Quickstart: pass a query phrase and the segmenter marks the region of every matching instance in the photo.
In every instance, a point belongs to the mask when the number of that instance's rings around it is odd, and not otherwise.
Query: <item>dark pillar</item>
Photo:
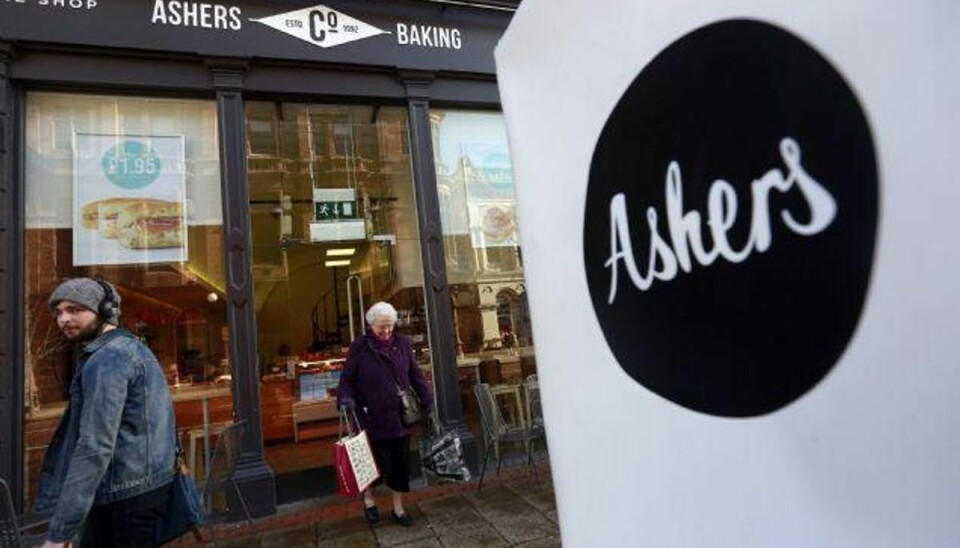
[[[446,274],[445,253],[442,236],[441,218],[431,131],[429,95],[434,76],[433,72],[402,72],[401,76],[406,90],[418,216],[422,262],[424,266],[424,283],[433,370],[439,419],[445,428],[457,430],[460,434],[471,470],[477,470],[477,451],[475,438],[463,423],[463,406],[460,395],[459,377],[456,359],[456,334],[454,330],[453,311]]]
[[[13,50],[10,44],[0,41],[0,251],[0,338],[0,475],[9,482],[16,510],[22,511],[23,493],[23,445],[22,441],[24,380],[23,347],[23,303],[21,298],[22,278],[22,222],[21,193],[18,183],[18,143],[20,132],[15,130],[19,125],[17,93],[9,79]]]
[[[233,378],[234,415],[247,421],[241,452],[234,477],[253,516],[276,514],[275,476],[264,459],[260,395],[260,387],[250,234],[244,103],[242,93],[243,76],[247,66],[246,61],[227,59],[207,59],[217,99],[225,240],[226,250],[227,312],[230,329],[229,356]]]

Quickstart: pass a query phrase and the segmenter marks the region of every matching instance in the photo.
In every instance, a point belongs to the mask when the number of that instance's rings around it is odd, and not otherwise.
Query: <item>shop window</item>
[[[468,422],[476,423],[474,396],[470,385],[478,380],[498,384],[516,384],[536,371],[521,252],[519,244],[514,185],[523,183],[514,181],[502,115],[498,113],[435,109],[431,111],[433,141],[447,273],[451,288],[461,386]]]
[[[28,506],[34,497],[42,455],[63,412],[74,369],[73,354],[61,337],[46,302],[50,293],[64,279],[83,276],[100,277],[115,285],[121,298],[121,324],[149,346],[164,369],[175,404],[178,428],[187,440],[191,432],[201,428],[201,405],[206,405],[210,422],[228,421],[232,418],[231,373],[225,303],[224,242],[215,103],[205,101],[31,92],[26,101],[26,140],[24,256],[25,346],[25,481]]]

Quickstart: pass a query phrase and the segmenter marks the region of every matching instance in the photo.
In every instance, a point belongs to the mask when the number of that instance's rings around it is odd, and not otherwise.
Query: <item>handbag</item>
[[[340,408],[340,431],[338,440],[334,445],[334,459],[336,471],[338,496],[353,497],[358,495],[365,490],[381,476],[378,468],[365,430],[360,429],[355,413],[351,411],[348,416],[346,409]],[[357,425],[356,433],[350,421],[350,414]]]
[[[198,528],[204,523],[205,518],[200,497],[194,479],[186,465],[182,449],[178,438],[174,468],[174,475],[170,490],[166,511],[163,516],[157,523],[153,532],[153,546],[161,546],[182,536],[188,532],[192,532],[195,539],[202,542],[202,536]]]
[[[401,420],[405,426],[410,426],[420,422],[424,419],[422,406],[418,396],[411,387],[403,388],[397,385],[399,395],[401,403]]]
[[[453,430],[445,431],[434,413],[431,413],[432,432],[420,438],[419,445],[422,466],[425,472],[425,476],[430,484],[449,482],[469,482],[472,478],[464,457],[463,446],[459,434]]]
[[[411,386],[404,388],[399,384],[393,367],[389,363],[385,362],[380,353],[370,345],[371,350],[377,358],[390,372],[394,380],[401,406],[401,421],[406,426],[411,426],[424,420],[423,406],[418,396]]]

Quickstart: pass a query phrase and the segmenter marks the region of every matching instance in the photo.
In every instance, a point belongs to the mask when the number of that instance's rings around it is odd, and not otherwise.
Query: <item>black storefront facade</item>
[[[428,347],[439,414],[444,425],[462,430],[476,460],[475,436],[464,425],[465,400],[461,387],[463,344],[455,326],[457,290],[451,291],[438,186],[431,113],[438,108],[496,112],[500,109],[492,53],[518,2],[509,1],[477,3],[410,0],[352,2],[332,0],[321,5],[303,1],[243,1],[226,4],[187,2],[8,0],[0,5],[0,356],[0,474],[9,479],[18,506],[28,501],[25,468],[30,442],[24,417],[34,396],[21,388],[35,380],[24,366],[26,353],[32,352],[25,286],[36,261],[29,234],[26,180],[34,158],[28,156],[27,135],[38,130],[27,113],[30,94],[83,95],[207,101],[215,105],[221,217],[218,229],[224,280],[220,302],[228,332],[221,337],[233,377],[228,387],[233,416],[248,421],[236,478],[257,516],[276,512],[275,472],[265,457],[264,423],[263,361],[267,359],[258,337],[251,218],[250,173],[249,102],[331,104],[393,108],[405,120],[404,145],[408,146],[415,207],[406,211],[414,215],[422,285],[424,347]],[[498,312],[488,306],[476,316],[488,315]],[[76,271],[68,269],[56,275],[62,278]]]

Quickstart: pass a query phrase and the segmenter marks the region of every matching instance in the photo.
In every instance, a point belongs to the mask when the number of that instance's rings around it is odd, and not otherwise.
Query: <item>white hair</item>
[[[394,324],[397,322],[398,316],[396,309],[389,303],[381,301],[376,303],[369,308],[365,315],[365,318],[368,325],[372,325],[382,318],[389,318]]]

